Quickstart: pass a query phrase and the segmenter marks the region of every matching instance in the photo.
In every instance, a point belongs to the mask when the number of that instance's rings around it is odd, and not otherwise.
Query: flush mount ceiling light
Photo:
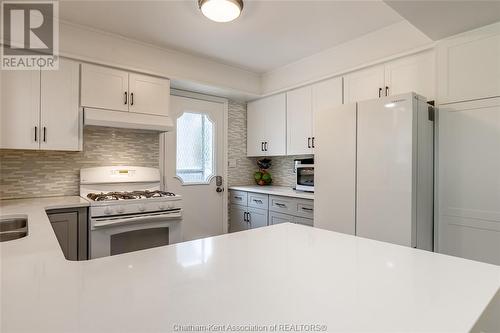
[[[198,0],[198,4],[200,9],[204,16],[216,22],[229,22],[239,17],[243,8],[243,0]]]

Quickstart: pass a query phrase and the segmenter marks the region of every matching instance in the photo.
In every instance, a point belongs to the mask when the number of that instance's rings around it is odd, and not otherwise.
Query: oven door
[[[124,216],[97,217],[90,219],[91,232],[90,233],[90,257],[91,259],[146,249],[176,243],[182,241],[181,227],[180,222],[183,215],[179,209],[175,211],[150,213]]]
[[[314,166],[313,164],[309,164],[307,165],[301,165],[297,166],[296,179],[296,190],[303,191],[314,192]]]

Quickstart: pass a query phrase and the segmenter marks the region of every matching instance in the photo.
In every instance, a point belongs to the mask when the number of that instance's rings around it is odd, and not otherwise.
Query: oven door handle
[[[109,227],[126,224],[142,222],[145,221],[156,222],[167,219],[178,219],[182,217],[182,213],[180,209],[175,211],[158,214],[149,214],[141,216],[133,216],[122,218],[108,218],[96,219],[92,221],[91,225],[93,229],[98,228]]]

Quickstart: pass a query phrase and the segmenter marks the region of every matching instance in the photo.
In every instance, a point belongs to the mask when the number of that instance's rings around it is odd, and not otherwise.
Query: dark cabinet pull
[[[244,222],[247,222],[246,216],[247,212],[244,212],[244,217],[243,215],[244,219]]]
[[[125,99],[124,100],[124,101],[125,106],[128,102],[128,93],[126,92],[124,92]]]
[[[284,208],[286,208],[286,205],[281,203],[276,203],[275,202],[276,206]]]
[[[35,126],[34,131],[34,141],[37,142],[38,140],[38,128],[39,127]]]
[[[312,208],[302,207],[302,210],[309,211],[313,211],[313,209]]]
[[[312,137],[312,148],[315,148],[315,137]]]
[[[381,97],[382,93],[382,88],[379,88],[378,95],[379,99]]]
[[[267,148],[268,142],[264,142],[264,151],[268,151],[268,146]]]
[[[131,102],[130,103],[131,106],[135,105],[134,104],[134,95],[132,92],[130,95]]]
[[[387,85],[385,88],[385,96],[388,96],[389,91],[389,87]]]
[[[311,148],[311,139],[309,136],[308,141],[308,148]]]
[[[264,201],[257,199],[252,200],[257,203],[258,203],[262,204],[263,202]]]
[[[247,214],[247,222],[249,222],[250,224],[251,220],[251,215],[248,211]]]
[[[43,142],[46,142],[46,131],[47,133],[46,128],[44,125],[43,130]]]
[[[261,142],[261,151],[264,151],[264,142]]]

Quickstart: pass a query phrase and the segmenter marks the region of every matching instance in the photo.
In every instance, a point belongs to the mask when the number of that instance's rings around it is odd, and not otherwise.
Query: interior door
[[[0,148],[21,149],[39,149],[40,127],[39,128],[40,112],[40,71],[33,71],[29,70],[23,71],[0,71]]]
[[[169,113],[170,87],[170,81],[166,79],[158,78],[146,75],[136,74],[131,73],[129,76],[130,110],[132,112],[149,114],[167,116]]]
[[[70,60],[60,59],[59,64],[59,69],[52,71],[42,71],[41,78],[41,149],[78,151],[80,146],[79,105],[79,64]]]
[[[129,111],[128,81],[128,73],[120,70],[99,66],[87,64],[82,64],[81,91],[81,106],[122,111]]]
[[[182,231],[184,240],[190,240],[222,234],[225,230],[224,205],[224,191],[225,178],[219,186],[216,177],[225,175],[224,154],[225,107],[222,103],[177,96],[171,96],[171,116],[174,120],[175,130],[165,134],[165,184],[167,190],[182,195],[183,207]]]

